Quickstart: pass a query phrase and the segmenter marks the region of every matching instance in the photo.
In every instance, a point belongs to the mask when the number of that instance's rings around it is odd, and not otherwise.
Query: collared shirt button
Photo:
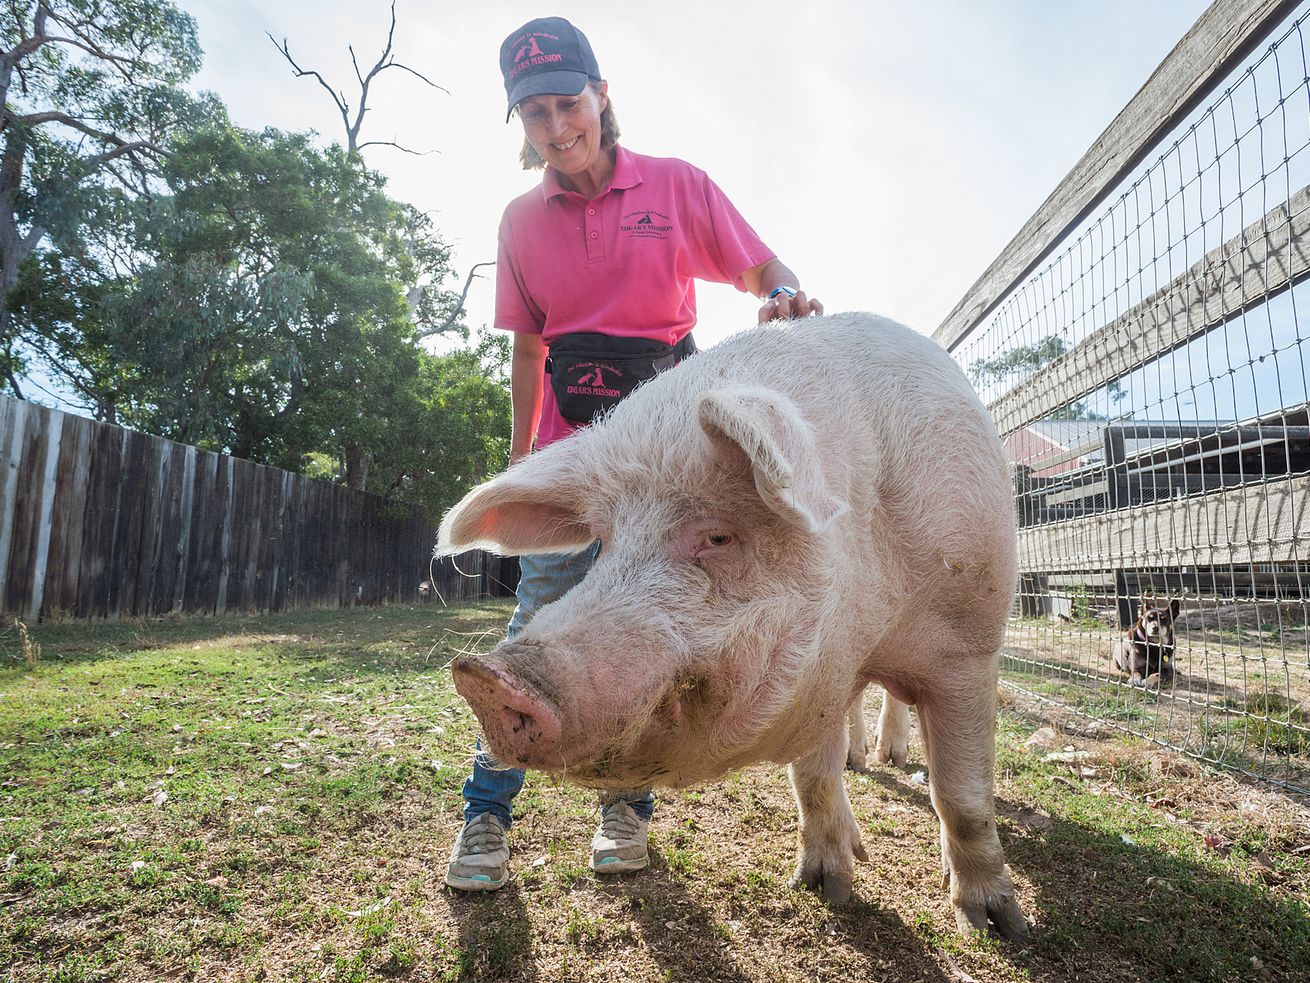
[[[588,209],[588,214],[591,215],[595,215],[597,211],[593,208],[589,208],[591,209]]]
[[[598,238],[598,232],[594,231],[593,230],[590,234],[590,238],[594,239]]]

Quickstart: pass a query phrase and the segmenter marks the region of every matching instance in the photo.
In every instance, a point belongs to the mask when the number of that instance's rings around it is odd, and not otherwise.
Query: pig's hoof
[[[821,892],[824,900],[831,904],[842,904],[849,901],[853,890],[854,872],[853,858],[867,861],[868,855],[858,838],[852,846],[835,854],[826,851],[804,856],[799,861],[791,883],[792,888],[807,888]]]
[[[908,758],[908,740],[903,736],[896,738],[889,735],[885,735],[880,732],[876,739],[874,754],[876,760],[881,763],[891,762],[897,767],[905,768]]]
[[[1027,919],[1014,897],[1010,895],[990,898],[983,902],[953,903],[958,929],[963,936],[975,933],[987,934],[990,922],[1003,937],[1012,942],[1020,943],[1026,940],[1029,924]]]
[[[858,746],[853,744],[849,747],[847,757],[846,766],[849,770],[857,772],[866,772],[868,769],[867,752],[867,744],[862,744]]]
[[[843,904],[850,899],[853,889],[854,870],[852,864],[847,864],[844,869],[837,865],[826,867],[818,864],[811,871],[803,862],[798,868],[791,882],[794,888],[807,888],[821,892],[824,900],[831,904]]]

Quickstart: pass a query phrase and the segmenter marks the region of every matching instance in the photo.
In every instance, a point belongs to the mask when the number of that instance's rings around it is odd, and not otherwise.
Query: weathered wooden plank
[[[1020,571],[1028,573],[1126,568],[1232,565],[1310,560],[1304,546],[1310,527],[1310,477],[1303,476],[1250,485],[1023,529],[1019,533]]]
[[[81,550],[86,511],[92,440],[95,424],[88,419],[65,413],[60,418],[61,436],[52,525],[41,617],[76,612],[81,565]]]
[[[134,614],[147,615],[158,613],[160,597],[160,578],[167,522],[168,482],[176,445],[169,440],[151,440],[151,471],[147,473],[148,482],[142,482],[150,491],[144,504],[137,608]]]
[[[263,511],[266,506],[266,485],[263,469],[250,463],[248,474],[248,487],[250,492],[245,517],[245,535],[243,539],[241,609],[246,612],[258,612],[260,605],[260,554],[264,526]]]
[[[7,587],[9,576],[9,562],[14,530],[14,517],[23,443],[24,420],[30,406],[27,402],[0,396],[0,610],[6,610]]]
[[[303,496],[296,526],[298,578],[297,607],[305,607],[315,603],[310,599],[322,596],[321,584],[323,571],[319,553],[321,541],[326,533],[326,524],[321,518],[322,504],[325,498],[323,490],[327,482],[309,481],[302,484]]]
[[[231,506],[232,527],[230,536],[228,557],[227,608],[232,611],[247,611],[249,605],[247,567],[253,532],[253,502],[256,496],[254,485],[254,466],[248,461],[241,459],[230,459],[232,477]]]
[[[45,455],[49,440],[48,418],[50,411],[32,404],[24,412],[17,453],[18,470],[13,512],[7,588],[4,607],[10,614],[30,619],[29,607],[33,591],[33,577],[41,531],[40,527]]]
[[[173,442],[147,435],[147,445],[145,463],[140,480],[140,489],[144,492],[141,511],[135,597],[132,610],[133,616],[146,616],[154,613],[153,604],[156,577],[160,560],[165,486],[174,446]]]
[[[293,497],[288,514],[288,531],[289,541],[286,578],[286,610],[298,610],[306,605],[306,576],[307,536],[306,519],[310,496],[317,482],[299,477],[292,484]]]
[[[187,574],[182,582],[180,610],[199,613],[213,613],[213,598],[216,592],[216,561],[220,546],[211,511],[219,456],[198,449],[194,456],[194,467],[191,482],[188,545],[185,561]]]
[[[1208,96],[1212,88],[1264,42],[1269,32],[1297,8],[1299,0],[1215,0],[1035,213],[945,319],[933,335],[935,341],[950,350],[1021,282],[1069,231],[1088,216],[1170,131]]]
[[[188,586],[188,595],[192,598],[187,605],[188,610],[212,614],[220,613],[219,603],[224,563],[224,530],[228,499],[227,458],[204,451],[198,460],[197,469],[196,502],[193,508],[193,559],[190,564],[193,574],[194,587]]]
[[[259,522],[258,536],[252,558],[253,582],[254,591],[252,609],[261,612],[272,610],[272,592],[274,561],[274,550],[277,532],[277,500],[282,474],[276,469],[261,466],[257,469],[258,475],[259,499],[257,506]]]
[[[335,565],[337,573],[337,595],[339,606],[351,606],[355,604],[356,592],[351,570],[350,559],[354,552],[356,544],[357,516],[348,504],[350,495],[348,490],[340,486],[333,486],[333,496],[334,538],[338,545]]]
[[[224,614],[229,608],[229,594],[233,576],[235,546],[233,530],[236,522],[235,509],[237,500],[236,481],[236,459],[231,457],[223,457],[221,467],[222,475],[220,483],[223,490],[223,499],[218,590],[215,609],[217,614]]]
[[[124,436],[122,473],[119,487],[113,548],[109,568],[108,618],[116,619],[137,614],[137,602],[141,564],[141,542],[145,508],[155,477],[150,464],[152,457],[152,439],[146,435],[126,429]]]
[[[189,445],[183,448],[182,472],[179,479],[178,504],[178,537],[173,553],[172,587],[168,600],[168,610],[172,612],[182,612],[190,561],[192,525],[194,505],[198,449]]]
[[[1047,417],[1077,399],[1196,338],[1243,311],[1293,286],[1310,274],[1310,191],[1307,187],[1198,261],[1185,273],[1113,321],[1096,330],[1072,349],[992,403],[990,408],[1001,432],[1006,435]]]
[[[44,458],[40,463],[42,472],[39,515],[37,521],[32,572],[31,598],[27,614],[30,621],[38,621],[44,601],[46,576],[49,562],[49,552],[52,535],[60,449],[63,432],[61,417],[65,414],[48,411],[43,422],[46,433],[46,442]]]
[[[179,548],[186,536],[187,531],[183,521],[183,499],[188,490],[186,485],[188,446],[165,441],[168,453],[162,470],[158,511],[159,519],[157,540],[153,553],[150,599],[150,613],[161,614],[172,611],[179,567]]]
[[[92,436],[86,509],[81,550],[81,566],[77,602],[77,614],[79,618],[107,617],[109,613],[109,596],[112,572],[111,565],[117,525],[126,431],[114,425],[96,425]]]

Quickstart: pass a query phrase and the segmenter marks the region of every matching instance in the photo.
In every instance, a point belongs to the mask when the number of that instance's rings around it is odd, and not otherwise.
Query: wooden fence
[[[459,571],[447,560],[429,567],[436,528],[414,506],[20,401],[0,396],[0,613],[30,621],[51,617],[115,618],[182,612],[214,614],[364,605],[429,599],[423,583],[429,579],[446,600],[512,594],[514,562],[478,553],[459,557]]]

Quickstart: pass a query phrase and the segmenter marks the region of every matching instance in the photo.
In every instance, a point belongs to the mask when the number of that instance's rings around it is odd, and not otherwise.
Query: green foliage
[[[379,493],[422,504],[436,520],[474,485],[504,467],[508,459],[511,411],[508,385],[509,341],[502,333],[484,335],[473,348],[460,348],[443,355],[425,355],[421,358],[415,397],[403,419],[395,420],[387,439],[378,445],[371,486]]]
[[[978,388],[1007,383],[1014,384],[1027,378],[1065,354],[1069,350],[1066,340],[1058,335],[1046,335],[1031,345],[1018,345],[989,359],[977,359],[969,365],[967,372],[971,382]],[[1078,400],[1052,413],[1049,419],[1087,421],[1110,420],[1110,416],[1094,412],[1086,400]],[[1109,399],[1116,404],[1126,398],[1127,392],[1117,380],[1108,385]]]
[[[15,64],[3,136],[3,157],[21,160],[20,180],[5,188],[0,167],[0,227],[8,221],[13,236],[0,238],[0,389],[18,395],[47,377],[102,419],[198,446],[423,503],[435,516],[505,460],[510,426],[504,339],[431,356],[419,339],[444,331],[467,339],[467,328],[452,316],[459,298],[442,286],[450,274],[449,251],[426,214],[388,196],[384,178],[341,146],[319,147],[310,134],[236,129],[215,96],[191,97],[180,88],[201,64],[194,22],[167,0],[53,0],[45,6],[19,3],[0,13],[0,42],[12,52],[24,37],[50,35]]]
[[[32,281],[65,285],[64,297],[85,302],[90,271],[103,281],[113,268],[114,253],[101,250],[94,260],[85,234],[94,215],[94,227],[108,228],[103,208],[126,190],[138,195],[156,186],[159,159],[172,131],[222,112],[213,96],[193,97],[180,88],[199,68],[200,54],[194,21],[168,0],[23,0],[0,9],[0,87],[5,95],[0,116],[0,379],[2,389],[19,395],[19,377],[35,369],[69,380],[64,361],[71,351],[78,366],[75,322],[39,316],[13,318],[7,305],[21,268],[42,245],[73,259],[30,272],[27,293],[32,296]],[[93,366],[71,386],[96,406],[102,366]],[[91,327],[92,348],[98,324]]]
[[[1047,335],[1032,345],[1019,345],[990,359],[977,359],[969,365],[968,374],[975,386],[1002,381],[1016,375],[1026,377],[1053,361],[1067,350],[1067,344],[1063,338],[1057,335]]]

